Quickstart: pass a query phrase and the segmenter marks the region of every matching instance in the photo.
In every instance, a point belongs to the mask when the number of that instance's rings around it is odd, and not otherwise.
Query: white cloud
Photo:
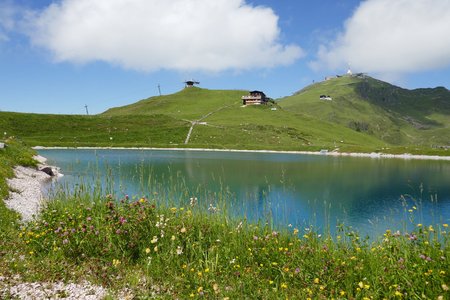
[[[8,33],[13,30],[16,26],[16,20],[17,16],[19,13],[19,8],[12,2],[8,0],[7,1],[1,2],[0,5],[0,42],[9,40]]]
[[[318,60],[310,64],[314,68],[326,68],[335,70],[345,68],[349,63],[354,70],[388,75],[403,74],[443,68],[450,66],[450,0],[367,0],[358,7],[352,17],[346,21],[344,32],[338,35],[334,41],[327,45],[322,45],[318,52]]]
[[[259,67],[271,67],[291,64],[303,55],[303,51],[298,45],[283,45],[279,41],[280,30],[278,26],[278,18],[270,8],[249,6],[244,0],[98,0],[64,0],[53,4],[30,19],[29,33],[33,44],[47,48],[53,53],[56,61],[65,61],[77,63],[85,63],[95,61],[103,61],[119,65],[125,68],[146,71],[154,71],[159,69],[217,71],[232,69],[238,70]]]

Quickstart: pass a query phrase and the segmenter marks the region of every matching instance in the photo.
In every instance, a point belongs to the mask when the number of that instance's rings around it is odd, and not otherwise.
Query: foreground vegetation
[[[118,199],[108,196],[93,200],[89,197],[80,196],[51,202],[38,220],[23,227],[15,240],[17,250],[8,252],[2,268],[9,275],[21,272],[26,280],[76,280],[83,277],[117,291],[129,287],[138,298],[153,295],[163,298],[252,298],[273,299],[288,298],[359,299],[402,298],[415,299],[448,297],[450,247],[446,223],[436,227],[417,224],[416,229],[409,233],[388,231],[377,241],[372,243],[359,237],[357,233],[341,227],[336,236],[321,236],[310,228],[275,231],[266,224],[249,224],[244,221],[228,219],[224,213],[197,207],[193,198],[182,207],[160,207],[158,199]],[[13,259],[22,256],[23,260]]]
[[[447,224],[417,224],[410,232],[389,230],[382,236],[370,240],[341,225],[335,235],[321,235],[312,228],[292,228],[287,225],[285,229],[276,231],[267,223],[252,224],[242,220],[230,219],[225,207],[204,206],[194,197],[176,205],[162,205],[165,201],[157,194],[147,197],[135,197],[107,195],[99,190],[90,193],[81,187],[71,194],[59,193],[45,208],[38,220],[20,226],[17,219],[1,224],[0,257],[0,276],[11,278],[19,273],[24,281],[80,281],[85,279],[109,287],[113,299],[116,291],[124,291],[138,298],[243,299],[247,298],[266,299],[448,299],[450,282],[450,242]],[[1,155],[12,163],[30,164],[31,153],[22,146],[13,142]],[[0,217],[11,214],[1,203]],[[405,208],[412,218],[416,212],[415,206]]]
[[[6,148],[0,150],[0,248],[0,259],[1,257],[1,251],[7,244],[7,242],[18,228],[17,223],[18,215],[6,208],[5,204],[2,200],[8,196],[9,190],[6,179],[14,176],[13,167],[17,165],[28,166],[32,167],[37,165],[33,158],[34,151],[25,146],[23,143],[13,138],[9,138],[5,140],[0,140],[0,142],[6,142],[7,144]]]

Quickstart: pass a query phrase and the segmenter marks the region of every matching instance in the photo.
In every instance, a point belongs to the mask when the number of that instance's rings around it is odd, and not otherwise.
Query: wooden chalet
[[[249,92],[249,95],[242,96],[243,105],[258,105],[265,104],[268,102],[269,98],[267,98],[265,94],[261,91],[253,91]]]

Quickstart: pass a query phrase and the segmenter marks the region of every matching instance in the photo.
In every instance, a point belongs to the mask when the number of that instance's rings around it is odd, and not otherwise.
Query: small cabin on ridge
[[[197,84],[197,85],[201,83],[198,81],[192,80],[188,80],[183,83],[185,83],[185,87],[188,88],[190,88]]]
[[[243,105],[258,105],[265,104],[268,102],[269,98],[267,98],[263,91],[250,91],[248,95],[242,96]]]

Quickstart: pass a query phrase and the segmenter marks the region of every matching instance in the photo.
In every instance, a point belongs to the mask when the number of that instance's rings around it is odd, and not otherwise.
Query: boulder
[[[50,176],[55,176],[55,175],[51,167],[45,167],[39,170],[49,175]]]

